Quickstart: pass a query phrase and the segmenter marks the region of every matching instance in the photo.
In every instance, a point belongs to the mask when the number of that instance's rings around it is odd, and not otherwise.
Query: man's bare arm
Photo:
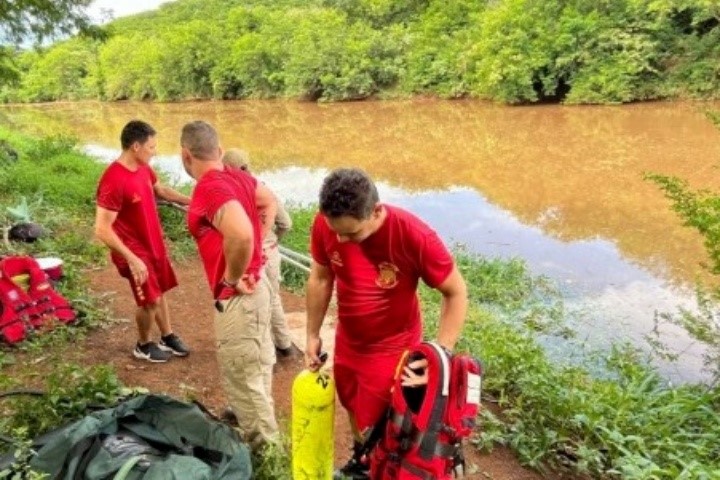
[[[147,279],[147,267],[142,260],[137,257],[122,241],[115,232],[112,226],[118,216],[117,212],[98,206],[96,208],[96,216],[94,229],[96,237],[112,250],[120,255],[127,261],[133,276],[137,284],[142,285]]]
[[[250,263],[252,256],[254,239],[252,225],[248,216],[244,209],[238,201],[232,200],[222,205],[215,214],[212,221],[213,225],[223,236],[223,251],[226,264],[224,275],[225,280],[233,284],[239,281]]]
[[[442,296],[441,312],[437,340],[439,344],[452,351],[459,337],[464,324],[467,311],[468,300],[467,297],[467,288],[464,279],[455,265],[452,271],[445,281],[442,282],[436,289],[441,292]]]
[[[320,332],[330,301],[332,294],[334,282],[334,275],[330,269],[313,261],[311,266],[311,270],[306,287],[306,300],[307,320],[306,331],[307,335],[306,352],[307,364],[310,369],[317,369],[322,363],[319,358],[321,346]]]
[[[275,196],[269,188],[259,182],[256,189],[256,203],[261,223],[262,238],[265,238],[274,226],[275,219],[277,212],[277,201]]]
[[[190,197],[181,193],[174,189],[168,186],[164,185],[157,181],[153,187],[156,196],[164,200],[175,203],[183,205],[188,205],[190,202]]]

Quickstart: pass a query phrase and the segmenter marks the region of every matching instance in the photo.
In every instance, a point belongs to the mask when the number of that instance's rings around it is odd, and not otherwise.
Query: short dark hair
[[[217,132],[212,125],[204,121],[198,120],[185,124],[181,134],[181,146],[189,151],[197,160],[214,160],[219,150],[219,140]]]
[[[155,129],[149,124],[140,120],[132,120],[126,124],[121,133],[120,137],[122,149],[127,150],[136,142],[143,144],[148,140],[148,138],[156,135]]]
[[[376,186],[367,174],[359,168],[341,168],[332,171],[324,180],[319,197],[321,213],[330,218],[336,218],[344,216],[350,216],[358,220],[363,220],[368,218],[379,201],[379,197]]]

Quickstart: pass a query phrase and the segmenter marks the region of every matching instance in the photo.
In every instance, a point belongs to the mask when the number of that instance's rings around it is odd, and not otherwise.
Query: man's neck
[[[203,176],[209,172],[217,170],[220,171],[224,169],[223,163],[219,160],[215,161],[197,161],[194,163],[193,174],[192,176],[198,180],[200,180]]]
[[[137,159],[131,152],[127,151],[123,151],[117,161],[121,164],[127,168],[132,171],[137,171],[141,164]]]
[[[381,204],[381,209],[374,223],[372,234],[376,233],[383,225],[387,217],[387,210],[385,206]]]

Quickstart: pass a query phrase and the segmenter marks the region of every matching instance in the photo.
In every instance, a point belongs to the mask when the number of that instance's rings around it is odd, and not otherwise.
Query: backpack
[[[374,480],[416,479],[431,480],[444,480],[452,478],[453,474],[460,476],[464,473],[464,462],[461,450],[461,441],[473,432],[480,407],[481,381],[483,371],[481,363],[472,356],[465,354],[452,355],[435,343],[430,342],[421,344],[405,353],[398,366],[391,395],[391,403],[382,432],[382,436],[370,454],[370,477]],[[401,385],[402,369],[414,361],[423,358],[427,360],[428,382],[424,387],[409,388]]]
[[[32,447],[35,452],[29,463],[33,471],[45,473],[53,480],[154,480],[179,479],[208,480],[248,480],[253,476],[249,450],[232,427],[210,418],[206,409],[199,404],[186,403],[161,395],[141,395],[129,399],[112,408],[96,411],[75,422],[37,438]],[[13,464],[13,454],[0,458],[0,470]]]
[[[54,289],[47,275],[34,258],[27,256],[9,256],[0,260],[0,336],[7,342],[11,344],[16,343],[24,339],[31,330],[50,326],[54,320],[66,324],[74,322],[77,317],[76,313],[65,298]],[[29,286],[27,292],[14,282],[13,278],[22,275],[27,275]]]
[[[37,312],[32,298],[21,288],[0,270],[0,339],[10,344],[15,344],[25,339],[28,330],[32,329],[31,320],[37,318]]]

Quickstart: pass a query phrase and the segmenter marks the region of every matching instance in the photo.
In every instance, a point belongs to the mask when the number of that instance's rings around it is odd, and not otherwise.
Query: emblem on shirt
[[[131,201],[133,202],[131,203],[137,203],[141,201],[141,197],[138,193],[134,193]]]
[[[378,266],[378,275],[375,281],[376,285],[384,289],[390,289],[395,287],[398,283],[397,274],[399,270],[398,267],[391,263],[387,262],[381,262]]]
[[[330,261],[335,265],[339,267],[345,266],[343,265],[342,259],[339,252],[337,251],[333,251],[330,257]]]

